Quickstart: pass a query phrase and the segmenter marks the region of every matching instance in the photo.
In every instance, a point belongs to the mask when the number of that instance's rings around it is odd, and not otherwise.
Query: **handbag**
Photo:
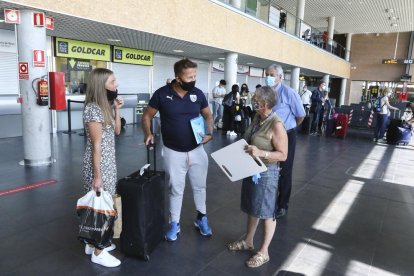
[[[111,245],[110,239],[111,239],[113,232],[113,225],[116,218],[116,212],[114,209],[114,205],[112,197],[107,191],[102,191],[98,194],[92,190],[80,199],[78,199],[76,208],[79,219],[79,228],[78,239],[85,243],[92,244],[95,248],[103,249]]]
[[[122,200],[120,195],[116,194],[113,196],[114,208],[117,213],[117,218],[114,223],[113,232],[113,238],[116,239],[120,238],[120,235],[122,231]]]

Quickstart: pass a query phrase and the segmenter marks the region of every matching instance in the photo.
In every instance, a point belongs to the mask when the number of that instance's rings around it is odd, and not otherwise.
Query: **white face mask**
[[[275,86],[275,82],[276,78],[272,76],[266,76],[265,79],[265,83],[267,86],[271,86],[269,87]]]

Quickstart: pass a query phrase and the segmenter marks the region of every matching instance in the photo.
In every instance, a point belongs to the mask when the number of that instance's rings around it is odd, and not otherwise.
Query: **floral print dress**
[[[104,190],[108,191],[112,195],[116,194],[117,171],[115,157],[115,134],[113,125],[108,125],[103,127],[101,146],[101,157],[100,168]],[[84,186],[85,192],[89,192],[92,188],[93,173],[92,152],[92,144],[88,124],[88,122],[104,122],[104,117],[100,107],[95,103],[88,103],[85,107],[83,114],[83,120],[85,129],[87,136],[87,141],[82,170]]]

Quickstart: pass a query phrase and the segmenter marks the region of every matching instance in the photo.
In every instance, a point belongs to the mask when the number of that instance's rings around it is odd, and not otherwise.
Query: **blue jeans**
[[[377,121],[374,132],[374,138],[377,139],[381,139],[384,137],[384,133],[385,133],[388,121],[388,114],[383,114],[377,113]]]
[[[211,103],[212,107],[212,111],[214,123],[220,122],[219,121],[221,118],[222,120],[223,113],[223,109],[222,104],[220,104],[216,102],[213,100]]]

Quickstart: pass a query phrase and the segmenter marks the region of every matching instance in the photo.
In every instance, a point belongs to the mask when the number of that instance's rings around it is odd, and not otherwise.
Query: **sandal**
[[[248,266],[250,268],[256,268],[261,266],[266,263],[270,260],[269,256],[266,256],[258,252],[246,261],[246,266]]]
[[[254,247],[252,246],[248,246],[245,241],[246,240],[241,240],[233,242],[228,245],[228,249],[231,251],[246,251],[244,250],[250,251],[254,250]]]

